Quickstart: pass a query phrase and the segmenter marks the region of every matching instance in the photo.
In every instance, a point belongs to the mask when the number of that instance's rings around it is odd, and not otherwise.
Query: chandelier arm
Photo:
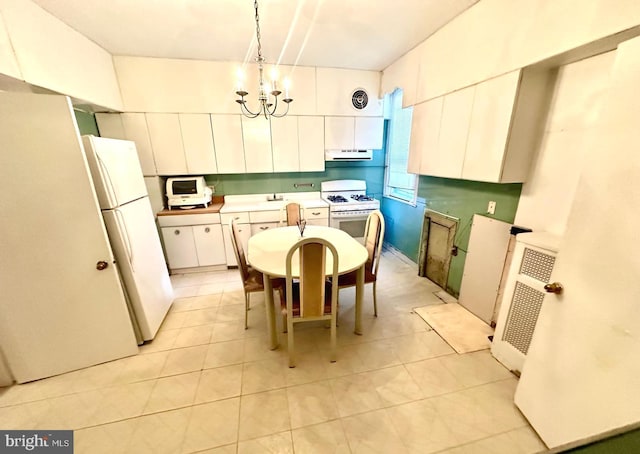
[[[241,105],[241,113],[246,117],[251,118],[255,118],[260,115],[261,111],[259,111],[256,113],[255,113],[248,109],[244,103],[242,104]]]
[[[289,110],[289,103],[286,103],[286,109],[283,113],[279,114],[276,114],[274,109],[274,113],[271,114],[272,116],[277,118],[281,118],[287,115],[287,114]]]

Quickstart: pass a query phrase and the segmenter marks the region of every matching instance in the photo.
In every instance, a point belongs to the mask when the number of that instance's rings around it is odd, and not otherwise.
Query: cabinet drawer
[[[278,228],[279,224],[278,222],[267,222],[263,223],[252,223],[251,226],[251,234],[254,235],[263,231],[274,228]]]
[[[220,214],[221,220],[222,225],[228,225],[230,220],[234,219],[236,223],[241,224],[249,223],[249,212],[237,212],[233,213],[226,213]]]
[[[170,215],[162,216],[158,216],[158,222],[161,227],[181,226],[190,225],[220,224],[220,214],[216,213],[202,213],[200,214]]]
[[[251,223],[260,223],[279,222],[281,218],[281,209],[276,211],[254,211],[249,213],[249,218]]]
[[[328,208],[326,207],[322,207],[324,208],[304,208],[304,218],[308,220],[322,218],[327,218],[329,217],[328,212]]]

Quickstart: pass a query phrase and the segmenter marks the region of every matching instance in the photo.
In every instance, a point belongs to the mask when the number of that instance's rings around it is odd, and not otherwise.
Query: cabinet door
[[[251,228],[251,235],[255,235],[255,234],[274,228],[278,228],[280,223],[276,222],[265,222],[263,223],[254,223],[250,224]]]
[[[195,242],[199,266],[221,265],[226,263],[226,256],[222,228],[220,224],[212,224],[208,225],[198,225],[193,227]]]
[[[298,122],[298,117],[294,116],[288,116],[281,118],[271,118],[271,135],[273,155],[273,170],[276,172],[296,172],[300,170],[298,145],[299,141]]]
[[[152,113],[147,113],[147,122],[158,174],[163,175],[179,175],[187,173],[187,168],[178,114]]]
[[[430,166],[437,158],[441,114],[443,101],[442,96],[414,106],[411,129],[410,146],[408,168],[411,173],[429,174],[431,170]]]
[[[337,117],[327,116],[325,119],[325,149],[333,150],[334,149],[354,149],[355,125],[355,117]]]
[[[145,113],[122,113],[120,116],[124,130],[125,138],[134,142],[137,150],[144,176],[154,176],[158,174],[149,135]]]
[[[298,143],[300,172],[321,171],[325,171],[324,140],[325,133],[324,122],[324,117],[318,116],[302,116],[298,118]]]
[[[373,149],[377,150],[383,148],[383,137],[384,119],[381,117],[355,117],[354,148],[357,149]]]
[[[178,227],[165,227],[161,228],[167,260],[171,269],[176,269],[194,267],[198,267],[198,259],[195,242],[193,228],[189,226],[182,226]]]
[[[212,130],[209,114],[179,114],[179,118],[183,144],[188,173],[201,175],[218,173],[217,169]]]
[[[452,178],[461,178],[471,114],[474,99],[475,85],[446,95],[443,99],[442,113],[437,151],[434,161],[430,167],[430,175]]]
[[[244,145],[246,168],[246,173],[266,173],[273,172],[273,165],[271,141],[270,121],[262,117],[252,118],[242,117],[242,134]]]
[[[241,115],[234,115],[219,114],[215,115],[211,115],[211,124],[215,147],[218,173],[225,174],[236,174],[245,173],[245,160],[241,121]]]
[[[126,139],[126,135],[120,114],[114,113],[96,113],[95,117],[99,132],[101,137],[104,137],[118,139]]]
[[[464,179],[493,182],[499,182],[501,176],[503,163],[520,76],[520,71],[515,71],[487,81],[477,85],[472,112],[462,175]]]

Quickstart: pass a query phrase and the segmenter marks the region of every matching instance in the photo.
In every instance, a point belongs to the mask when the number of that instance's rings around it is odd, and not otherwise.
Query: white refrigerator
[[[159,236],[134,142],[129,141],[88,136],[83,136],[84,148],[108,235],[133,313],[133,321],[138,329],[142,340],[146,341],[154,338],[173,301],[173,291],[159,238]]]

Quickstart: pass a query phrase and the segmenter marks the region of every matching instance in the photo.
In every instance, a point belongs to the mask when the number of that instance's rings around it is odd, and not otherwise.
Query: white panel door
[[[501,177],[502,169],[520,77],[520,71],[515,71],[481,83],[476,86],[475,96],[472,111],[462,175],[463,179],[493,182],[499,182]]]
[[[200,175],[218,173],[210,118],[209,114],[179,114],[180,125],[188,173]]]
[[[565,287],[560,295],[549,294],[545,297],[515,396],[515,402],[545,443],[551,448],[582,443],[640,423],[640,396],[638,392],[640,372],[640,325],[638,311],[640,296],[640,256],[637,252],[638,226],[640,222],[640,167],[638,115],[640,111],[640,92],[637,88],[640,77],[640,37],[619,45],[610,77],[609,92],[604,101],[600,117],[594,128],[584,132],[591,137],[584,165],[563,239],[560,245],[551,280],[559,282]]]
[[[122,113],[120,115],[125,133],[125,138],[135,142],[144,176],[153,176],[158,175],[148,130],[146,118],[144,113]]]
[[[299,153],[298,146],[299,142],[298,121],[298,117],[294,116],[287,116],[282,118],[271,118],[271,125],[272,146],[273,154],[273,170],[276,172],[296,172],[300,170]]]
[[[491,325],[510,238],[510,229],[512,225],[508,223],[476,214],[473,218],[468,248],[460,290],[459,303],[486,323]]]
[[[4,195],[15,193],[15,188],[22,188],[20,197],[0,196],[0,212],[8,213],[0,224],[0,285],[2,292],[2,309],[0,313],[0,345],[14,377],[20,383],[63,373],[134,354],[138,351],[129,314],[98,204],[69,98],[60,96],[19,93],[0,93],[0,189]],[[43,187],[56,196],[36,208],[26,200],[38,200]],[[99,270],[98,263],[103,261],[106,268]]]
[[[95,118],[101,138],[104,137],[118,139],[127,139],[126,135],[120,114],[114,113],[96,113]]]
[[[324,139],[325,135],[324,130],[324,117],[318,116],[302,116],[298,118],[298,141],[300,172],[306,172],[325,171]]]
[[[194,235],[193,227],[189,226],[179,226],[177,227],[162,227],[161,230],[168,263],[171,269],[198,267],[198,260]]]
[[[157,170],[159,175],[180,175],[188,173],[178,114],[164,113],[147,113],[146,115],[148,128]]]
[[[209,225],[199,225],[193,226],[194,237],[196,245],[199,266],[222,265],[226,263],[226,259],[224,242],[221,224],[211,224]]]
[[[242,116],[242,135],[244,143],[244,150],[247,173],[268,173],[273,172],[273,164],[271,142],[270,121],[262,117],[253,118],[249,118]]]
[[[246,173],[245,160],[241,121],[241,115],[215,115],[211,114],[211,123],[213,134],[217,161],[218,173],[225,174],[233,174]]]
[[[354,149],[355,127],[355,117],[343,117],[327,116],[325,119],[325,149],[331,150],[350,149]]]
[[[354,144],[354,149],[368,149],[377,150],[382,148],[383,144],[384,117],[355,117]]]
[[[431,175],[452,178],[461,178],[469,127],[475,92],[475,85],[449,94],[443,97],[442,115],[441,119],[436,161],[433,166]]]

